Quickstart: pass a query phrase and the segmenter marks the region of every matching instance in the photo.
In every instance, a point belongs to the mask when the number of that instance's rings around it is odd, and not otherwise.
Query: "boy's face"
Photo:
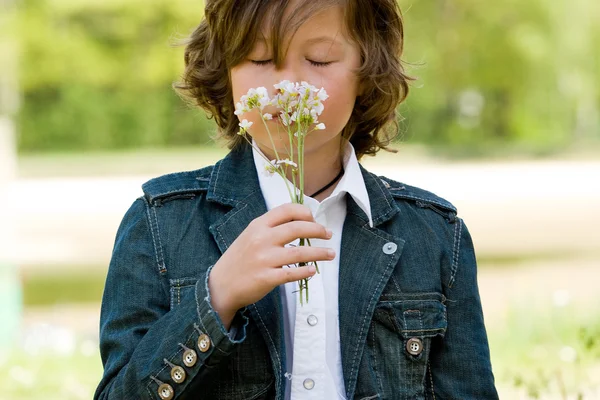
[[[290,39],[285,38],[283,45],[288,47],[280,69],[276,69],[271,59],[273,54],[268,45],[269,41],[261,39],[256,42],[253,49],[243,61],[231,69],[230,73],[234,102],[238,102],[241,96],[247,93],[248,89],[262,86],[266,87],[271,96],[276,93],[273,85],[285,79],[294,82],[306,81],[318,88],[324,87],[330,97],[323,103],[325,108],[319,120],[326,125],[326,129],[312,132],[307,136],[305,144],[305,154],[318,153],[322,155],[339,155],[341,132],[351,116],[358,90],[358,81],[355,71],[360,65],[360,49],[345,35],[343,11],[340,7],[331,7],[316,13],[307,20]],[[238,117],[253,122],[249,132],[267,156],[274,158],[271,141],[257,111],[253,110]],[[289,144],[287,135],[278,121],[267,121],[278,152],[284,152],[285,144]],[[275,116],[275,108],[263,110]],[[278,128],[282,134],[277,134]]]

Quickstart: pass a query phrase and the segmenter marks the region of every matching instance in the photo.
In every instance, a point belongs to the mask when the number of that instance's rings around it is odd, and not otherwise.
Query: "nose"
[[[287,57],[282,60],[282,63],[279,68],[275,68],[275,72],[272,77],[276,80],[273,84],[278,83],[284,80],[288,80],[292,82],[301,82],[304,78],[300,63],[295,63],[291,61],[288,57]]]

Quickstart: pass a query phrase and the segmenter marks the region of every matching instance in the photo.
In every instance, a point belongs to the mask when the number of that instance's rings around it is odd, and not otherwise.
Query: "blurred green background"
[[[400,155],[381,154],[364,162],[368,168],[445,195],[457,205],[472,232],[478,252],[480,284],[496,379],[503,399],[600,399],[600,246],[597,231],[600,214],[600,4],[595,0],[518,1],[484,2],[474,0],[400,1],[405,21],[405,58],[408,73],[416,78],[407,101],[399,107],[403,134],[397,143]],[[4,294],[1,315],[17,315],[20,327],[16,337],[0,346],[0,399],[90,399],[102,373],[97,336],[99,308],[112,242],[119,221],[144,180],[159,174],[211,164],[226,153],[210,139],[216,128],[201,112],[186,105],[170,87],[183,70],[183,48],[174,45],[192,31],[202,17],[204,2],[187,0],[0,0],[0,117],[7,116],[14,122],[17,154],[13,167],[4,152],[0,154],[0,233],[15,236],[10,258],[0,252],[0,295]],[[0,151],[11,147],[9,140],[0,142]],[[12,179],[3,178],[4,172],[14,167]]]
[[[415,2],[402,0],[406,29],[406,59],[409,74],[418,78],[407,101],[401,108],[406,139],[413,143],[423,143],[446,152],[489,153],[501,147],[511,152],[517,150],[537,154],[545,154],[576,146],[597,145],[600,140],[600,22],[600,3],[592,0],[561,0],[550,3],[544,0],[485,2],[474,0],[423,1]],[[22,0],[17,3],[15,25],[10,30],[17,33],[20,46],[20,81],[23,99],[17,122],[19,127],[18,145],[21,151],[87,150],[174,146],[210,143],[209,134],[214,128],[199,112],[190,112],[170,87],[182,70],[182,48],[169,47],[190,32],[202,16],[203,2],[187,0],[155,0],[150,3],[140,0]]]

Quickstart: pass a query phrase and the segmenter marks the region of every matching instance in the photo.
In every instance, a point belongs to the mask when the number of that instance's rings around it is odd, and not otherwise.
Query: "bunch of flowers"
[[[253,111],[258,112],[268,134],[276,159],[270,160],[265,157],[267,163],[265,174],[279,174],[284,181],[292,203],[304,204],[304,145],[306,137],[312,132],[325,129],[325,125],[317,120],[324,109],[323,103],[328,97],[324,88],[318,89],[306,82],[296,83],[286,80],[274,85],[276,93],[271,99],[265,87],[251,88],[236,104],[235,114],[239,116]],[[284,145],[284,158],[280,157],[267,122],[275,118],[278,122],[277,130],[280,140]],[[303,305],[304,298],[308,303],[308,279],[299,280],[300,301]],[[238,133],[244,137],[253,145],[247,134],[248,130],[253,123],[243,118],[239,124],[240,128]],[[299,238],[299,246],[310,245],[310,240],[306,238]],[[264,112],[266,108],[273,108],[277,110],[275,117],[270,113]],[[288,172],[292,179],[293,188],[291,189],[287,178]],[[319,273],[318,264],[314,262],[317,273]],[[298,266],[305,266],[309,263],[299,263]],[[287,132],[287,138],[281,137]],[[257,153],[264,156],[262,152]]]

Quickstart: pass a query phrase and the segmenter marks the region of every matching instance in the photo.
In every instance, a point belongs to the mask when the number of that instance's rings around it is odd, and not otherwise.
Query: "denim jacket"
[[[156,178],[143,185],[144,195],[135,201],[124,217],[116,236],[102,303],[99,344],[105,372],[93,398],[98,399],[272,399],[283,400],[285,383],[285,353],[281,299],[278,287],[257,302],[237,311],[233,324],[236,335],[229,335],[211,304],[206,280],[213,265],[251,221],[267,211],[249,146],[242,146],[214,165],[196,171],[176,173]],[[347,399],[497,399],[476,276],[476,261],[470,234],[453,205],[431,193],[372,174],[360,166],[371,202],[373,229],[359,206],[347,195],[347,213],[342,236],[339,279],[339,317],[344,380]]]

